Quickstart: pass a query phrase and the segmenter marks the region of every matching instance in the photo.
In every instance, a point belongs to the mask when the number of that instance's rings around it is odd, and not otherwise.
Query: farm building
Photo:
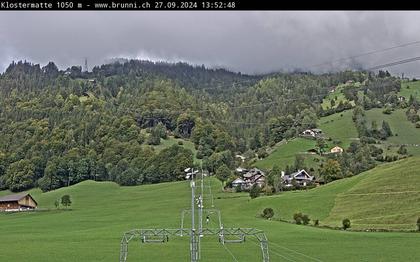
[[[234,157],[239,158],[240,158],[242,162],[244,162],[246,158],[244,156],[240,155],[237,155]]]
[[[317,137],[323,136],[321,135],[323,134],[321,129],[307,129],[302,132],[302,136]]]
[[[248,170],[244,168],[240,167],[238,167],[237,169],[236,167],[236,172],[237,172],[242,175],[243,174],[247,172],[248,172]]]
[[[30,194],[26,193],[19,193],[21,194],[16,194],[4,196],[5,197],[0,197],[0,211],[20,211],[31,210],[36,209],[38,204],[37,203]]]
[[[343,148],[339,147],[340,146],[336,146],[334,147],[329,151],[332,153],[342,153],[343,152]]]
[[[292,187],[293,185],[292,181],[295,181],[296,184],[300,186],[306,186],[312,182],[314,181],[314,176],[309,175],[303,168],[302,170],[298,170],[298,171],[289,175],[286,175],[282,174],[282,178],[283,182],[286,186],[287,187]]]
[[[233,181],[232,182],[232,187],[237,188],[237,187],[241,187],[242,190],[245,186],[246,185],[244,180],[241,178],[237,178]]]
[[[240,173],[242,173],[242,177],[235,179],[232,183],[232,187],[239,187],[244,190],[250,189],[254,184],[258,185],[261,189],[265,184],[265,177],[264,172],[256,168],[255,168],[248,170],[240,168],[236,170]],[[241,171],[243,172],[239,172],[239,170]]]

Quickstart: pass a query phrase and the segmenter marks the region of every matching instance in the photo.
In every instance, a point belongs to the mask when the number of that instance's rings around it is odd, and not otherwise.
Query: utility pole
[[[192,230],[195,230],[195,220],[194,216],[195,206],[194,201],[195,203],[195,186],[194,177],[193,179],[194,173],[192,168],[191,177],[191,187],[192,197],[191,202],[192,218]]]
[[[192,222],[191,229],[190,242],[191,262],[197,262],[199,258],[199,251],[197,247],[199,244],[197,240],[197,236],[195,228],[195,186],[194,175],[198,172],[196,171],[195,173],[193,167],[191,170],[191,216]]]
[[[85,66],[84,71],[87,72],[88,72],[88,65],[87,58],[85,58],[85,63],[84,68]]]
[[[199,246],[198,244],[199,250],[199,259],[201,259],[201,239],[203,236],[203,206],[204,190],[203,179],[204,173],[203,175],[203,171],[201,168],[201,190],[199,200],[199,241]]]
[[[203,212],[203,195],[204,189],[203,180],[203,174],[204,176],[202,169],[201,171],[201,192],[199,200],[199,221],[200,237],[204,236],[203,235],[202,233],[203,229],[203,220],[202,216]]]

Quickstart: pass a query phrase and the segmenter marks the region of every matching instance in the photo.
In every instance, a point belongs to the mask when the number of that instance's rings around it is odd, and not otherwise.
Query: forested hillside
[[[230,72],[223,69],[208,69],[203,66],[193,66],[181,63],[175,64],[131,60],[124,63],[115,63],[93,68],[92,72],[82,72],[81,67],[75,66],[61,72],[52,62],[43,67],[26,62],[12,63],[0,77],[0,188],[19,191],[38,186],[45,191],[73,184],[88,179],[115,181],[123,185],[131,185],[183,179],[185,167],[193,165],[193,152],[180,143],[155,151],[155,146],[170,135],[193,142],[197,150],[196,157],[203,160],[203,167],[211,172],[225,168],[234,169],[236,153],[252,155],[287,138],[293,138],[303,130],[317,127],[319,117],[352,108],[354,104],[365,109],[388,106],[399,106],[396,94],[400,88],[399,80],[387,75],[369,75],[365,73],[348,71],[333,74],[315,75],[307,73],[258,75],[253,76]],[[344,96],[353,104],[340,104],[332,109],[323,110],[321,103],[333,87],[349,80],[364,83],[359,87],[346,89]],[[354,116],[359,132],[364,132],[363,112],[359,110]]]

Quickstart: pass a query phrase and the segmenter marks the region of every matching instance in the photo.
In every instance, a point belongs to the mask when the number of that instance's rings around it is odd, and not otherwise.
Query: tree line
[[[205,169],[222,174],[235,166],[235,153],[252,155],[284,139],[295,136],[305,129],[315,127],[320,113],[320,104],[331,86],[350,80],[361,81],[367,77],[366,73],[348,71],[331,74],[316,75],[308,73],[276,74],[251,76],[220,69],[211,69],[179,63],[175,64],[130,60],[96,67],[90,72],[82,72],[80,67],[75,66],[65,70],[59,70],[52,61],[43,67],[25,61],[13,62],[0,77],[0,188],[20,191],[37,186],[46,191],[73,184],[88,179],[114,181],[122,185],[134,185],[183,179],[183,168],[194,165],[194,158],[201,160]],[[181,145],[175,145],[158,151],[156,146],[169,136],[189,140],[194,143],[197,154]],[[390,91],[387,89],[379,89],[372,94]],[[372,78],[372,83],[378,79]]]

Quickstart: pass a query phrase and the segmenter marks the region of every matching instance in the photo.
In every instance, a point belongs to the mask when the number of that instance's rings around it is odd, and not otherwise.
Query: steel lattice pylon
[[[222,227],[221,212],[217,209],[213,209],[213,208],[211,209],[203,209],[203,212],[206,214],[217,214],[218,222],[220,228]],[[181,228],[179,229],[183,229],[184,228],[184,224],[185,216],[186,214],[191,213],[191,209],[184,209],[181,213]]]
[[[121,239],[120,250],[120,262],[126,262],[128,254],[128,243],[133,239],[137,238],[143,242],[148,242],[147,240],[153,238],[153,242],[166,242],[169,236],[189,236],[190,234],[194,234],[193,239],[197,239],[199,237],[195,231],[190,229],[133,229],[133,230],[126,232]],[[262,262],[269,262],[269,258],[268,241],[266,236],[263,231],[252,228],[222,228],[218,229],[206,228],[201,231],[204,236],[209,235],[218,235],[220,243],[225,244],[225,236],[231,236],[235,237],[250,236],[255,237],[259,241],[262,254]],[[191,254],[191,258],[196,258],[196,261],[198,261],[196,254]],[[191,246],[191,252],[198,249]],[[160,238],[163,241],[155,241]]]
[[[260,242],[260,246],[262,253],[262,262],[269,262],[269,257],[268,242],[266,236],[263,231],[252,228],[224,228],[221,222],[221,212],[216,209],[203,209],[204,177],[203,172],[201,172],[201,192],[196,200],[195,189],[196,187],[194,177],[198,171],[192,168],[188,168],[184,170],[187,172],[187,179],[191,178],[191,209],[186,209],[181,212],[181,228],[175,229],[134,229],[125,233],[124,234],[121,240],[120,247],[120,262],[126,262],[128,254],[128,245],[131,240],[138,237],[143,243],[149,243],[166,242],[169,240],[169,236],[177,236],[181,237],[186,236],[190,236],[190,254],[191,262],[198,262],[201,258],[201,249],[200,238],[202,237],[211,235],[219,237],[219,241],[223,246],[227,243],[240,243],[244,242],[246,236],[253,236]],[[202,221],[203,217],[203,213],[218,213],[219,228],[215,229],[209,228],[203,228]],[[188,229],[184,228],[184,217],[186,213],[191,213],[191,228]],[[199,215],[198,222],[198,231],[195,227],[195,205],[198,204],[198,211]],[[214,205],[212,199],[212,208]],[[211,192],[211,186],[209,186],[210,190]]]

